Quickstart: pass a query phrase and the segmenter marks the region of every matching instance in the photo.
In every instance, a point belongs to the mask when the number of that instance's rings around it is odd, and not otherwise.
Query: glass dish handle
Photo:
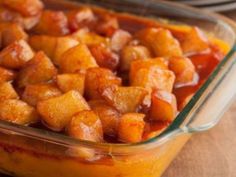
[[[181,127],[182,131],[192,133],[196,132],[205,131],[211,128],[217,124],[221,118],[224,113],[231,104],[235,97],[236,93],[236,63],[235,65],[236,56],[232,56],[232,62],[227,63],[230,65],[230,69],[227,70],[224,68],[229,68],[225,66],[223,66],[223,70],[225,69],[226,71],[224,73],[216,82],[211,88],[209,88],[205,94],[202,99],[199,100],[197,104],[200,104],[199,108],[190,112],[191,116],[190,115],[191,119],[184,122]]]

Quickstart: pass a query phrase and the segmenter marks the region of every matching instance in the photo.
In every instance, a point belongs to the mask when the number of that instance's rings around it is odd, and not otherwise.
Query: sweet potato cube
[[[141,141],[142,139],[143,134],[145,125],[144,119],[145,115],[144,114],[136,113],[126,113],[128,114],[124,114],[120,119],[118,130],[118,136],[120,141],[126,143],[136,143]]]
[[[108,86],[117,85],[121,85],[121,79],[115,76],[110,70],[103,68],[91,68],[86,71],[85,85],[85,92],[87,97],[91,99],[100,99],[104,88]]]
[[[17,41],[11,44],[5,48],[0,52],[0,65],[7,68],[14,69],[18,69],[22,67],[28,61],[33,58],[34,54],[34,53],[31,48],[26,41],[22,40],[18,41]]]
[[[18,85],[19,87],[23,87],[29,84],[33,84],[46,82],[52,79],[57,74],[57,70],[56,69],[49,58],[42,52],[37,52],[39,53],[36,53],[33,59],[26,63],[25,67],[22,68],[19,73],[18,78]]]
[[[97,65],[96,61],[90,52],[87,46],[83,44],[80,44],[66,51],[62,56],[60,64],[60,67],[64,73],[74,73],[79,71],[89,69],[87,68],[97,67]]]
[[[53,36],[41,35],[34,35],[29,38],[29,43],[32,48],[36,51],[44,51],[47,56],[51,58],[55,57],[54,56],[55,48],[56,48],[57,38]]]
[[[62,11],[57,11],[45,10],[44,12],[43,10],[39,23],[33,28],[34,32],[41,34],[45,34],[55,36],[60,36],[65,35],[69,33],[68,23],[67,19],[65,15]]]
[[[2,0],[2,2],[0,2],[9,8],[13,10],[18,12],[24,16],[33,16],[38,14],[42,11],[43,7],[43,3],[39,0]]]
[[[144,99],[147,94],[148,93],[146,89],[139,87],[122,87],[114,86],[110,86],[106,88],[105,88],[102,95],[105,100],[106,100],[108,104],[112,106],[122,113],[127,113],[134,112],[138,111],[139,106],[143,103]]]
[[[75,39],[80,43],[85,44],[89,46],[92,45],[96,45],[103,44],[107,46],[108,46],[109,42],[110,42],[109,38],[104,37],[97,34],[93,32],[90,32],[87,28],[84,28],[80,29],[75,32],[70,36]]]
[[[60,96],[62,94],[60,90],[54,85],[52,84],[48,84],[48,83],[46,84],[40,84],[28,85],[26,86],[22,96],[22,100],[23,100],[29,104],[29,105],[36,106],[39,101],[46,100],[50,98],[57,97],[55,96]]]
[[[70,37],[57,37],[55,49],[54,54],[52,58],[54,64],[59,65],[61,58],[64,52],[65,52],[71,48],[74,47],[80,43],[76,40]]]
[[[140,31],[135,35],[137,39],[139,39],[143,45],[144,45],[149,48],[156,57],[167,57],[178,56],[182,56],[182,51],[179,42],[172,36],[171,32],[165,29],[159,28],[147,28],[145,29]]]
[[[102,142],[103,140],[103,132],[101,120],[99,118],[97,114],[90,110],[86,110],[78,113],[74,116],[72,118],[68,126],[67,131],[68,129],[68,134],[73,137],[78,139],[91,141],[96,142]]]
[[[169,69],[173,71],[174,72],[176,77],[175,84],[182,84],[180,85],[187,84],[193,82],[194,78],[195,73],[196,74],[194,65],[193,64],[190,59],[182,57],[174,57],[169,60]]]
[[[96,21],[96,18],[93,12],[90,8],[86,7],[83,7],[77,10],[72,10],[66,13],[66,14],[68,21],[69,27],[71,31],[76,31],[78,29],[85,27],[93,26]]]
[[[116,52],[120,52],[124,47],[132,38],[131,34],[129,32],[122,30],[116,30],[112,36],[111,39],[111,49]]]
[[[14,99],[9,99],[7,100],[2,100],[0,103],[0,119],[3,120],[18,124],[25,125],[26,125],[37,122],[39,119],[39,117],[35,109],[24,102],[20,100]]]
[[[19,24],[22,24],[23,23],[23,19],[21,15],[20,14],[9,9],[5,7],[1,6],[0,9],[0,22],[11,22]],[[1,5],[1,1],[0,3]]]
[[[14,99],[18,99],[19,97],[15,90],[10,82],[3,82],[5,83],[0,83],[0,100]]]
[[[20,25],[13,23],[4,23],[0,25],[0,31],[2,32],[1,36],[2,34],[2,46],[5,47],[6,47],[12,43],[16,41],[18,41],[22,39],[23,40],[27,40],[28,38],[28,36]]]
[[[85,100],[80,94],[79,92],[75,91],[70,91],[60,96],[51,98],[49,99],[38,102],[37,107],[37,109],[42,118],[42,119],[46,126],[55,131],[60,131],[64,129],[68,124],[73,116],[77,113],[84,110],[90,110],[89,106]]]
[[[22,25],[25,30],[30,30],[39,22],[41,15],[42,14],[39,14],[35,16],[25,17],[23,18]]]
[[[153,89],[161,89],[165,90],[169,92],[172,92],[173,87],[175,79],[175,76],[173,72],[169,70],[160,69],[158,66],[154,66],[150,68],[149,69],[145,68],[138,70],[134,78],[131,78],[131,85],[134,86],[139,86],[147,89],[150,91]]]
[[[195,27],[187,33],[185,34],[184,38],[180,41],[181,47],[184,53],[184,54],[188,54],[188,55],[197,53],[202,52],[208,50],[209,50],[209,43],[207,37],[205,35],[199,28]]]
[[[85,80],[85,74],[81,74],[80,73],[76,74],[63,74],[57,75],[57,77],[56,81],[58,86],[63,92],[67,92],[71,90],[75,90],[79,92],[82,96],[84,94]]]
[[[114,108],[106,103],[105,101],[101,100],[93,100],[89,102],[89,104],[92,110],[99,116],[102,123],[102,125],[104,133],[105,134],[112,137],[116,137],[117,136],[119,120],[120,116],[121,116],[119,112]]]
[[[118,66],[119,62],[119,55],[118,55],[110,50],[109,48],[102,44],[95,44],[90,46],[89,47],[89,48],[98,65],[101,67],[107,68],[111,70],[116,70]]]
[[[9,70],[2,67],[0,67],[0,83],[4,82],[11,81],[15,78],[16,75],[14,71]]]
[[[176,116],[177,112],[177,105],[175,96],[171,93],[161,90],[154,90],[152,94],[152,99],[150,111],[150,119],[152,120],[161,121],[165,121],[172,122]]]
[[[159,68],[162,69],[168,69],[168,66],[164,58],[152,58],[154,59],[142,60],[136,60],[132,62],[131,61],[130,70],[129,76],[131,83],[132,81],[135,77],[135,76],[140,69],[149,69],[149,68],[154,66]]]
[[[129,45],[129,46],[124,47],[121,53],[121,62],[120,67],[121,71],[126,71],[130,70],[130,66],[132,61],[137,60],[141,60],[151,58],[151,55],[148,49],[145,47],[141,45],[137,46],[133,46]]]

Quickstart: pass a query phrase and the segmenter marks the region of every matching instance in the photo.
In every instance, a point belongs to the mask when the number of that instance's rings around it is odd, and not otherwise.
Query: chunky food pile
[[[227,46],[219,40],[205,33],[198,28],[193,26],[173,25],[139,17],[86,6],[71,10],[60,10],[46,9],[40,0],[0,0],[0,45],[1,49],[0,56],[0,119],[18,124],[38,127],[63,133],[76,138],[96,142],[129,143],[135,143],[149,139],[161,133],[175,118],[179,111],[181,111],[227,52]]]

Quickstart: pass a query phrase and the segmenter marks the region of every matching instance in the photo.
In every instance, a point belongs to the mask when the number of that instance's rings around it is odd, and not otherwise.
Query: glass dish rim
[[[117,149],[117,151],[121,151],[127,149],[132,150],[139,149],[139,150],[144,148],[147,149],[160,145],[164,143],[170,139],[187,132],[183,130],[179,127],[188,114],[194,107],[196,103],[204,92],[215,78],[220,74],[220,68],[226,64],[236,52],[236,39],[235,37],[233,46],[228,53],[224,58],[217,66],[213,72],[206,81],[194,95],[194,100],[192,99],[178,115],[175,120],[163,133],[150,139],[138,143],[126,144],[104,143],[98,143],[84,140],[80,140],[61,134],[55,132],[51,132],[47,130],[44,130],[11,123],[0,120],[0,130],[6,130],[14,134],[15,134],[27,137],[60,145],[69,146],[84,146],[90,148],[105,150],[109,150]],[[203,11],[196,8],[190,7],[172,2],[166,2],[159,0],[155,0],[168,6],[169,5],[174,6],[182,10],[187,10],[190,12],[195,12],[200,13],[206,16],[209,15],[215,19],[216,21],[221,23],[228,28],[230,28],[236,35],[236,23],[224,16],[210,12]],[[129,1],[132,2],[132,0]]]

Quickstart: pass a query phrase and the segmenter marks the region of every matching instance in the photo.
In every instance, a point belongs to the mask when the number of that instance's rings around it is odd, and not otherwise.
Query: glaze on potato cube
[[[21,15],[20,14],[9,9],[5,7],[1,6],[0,7],[0,22],[11,22],[19,24],[22,24],[23,23],[23,19]],[[1,1],[0,3],[1,5]]]
[[[34,36],[30,36],[29,41],[30,46],[36,51],[43,51],[48,57],[53,58],[54,56],[56,46],[57,42],[57,38],[53,36],[43,35],[32,35]]]
[[[14,99],[18,99],[19,97],[15,90],[10,82],[3,82],[5,83],[0,83],[0,100]]]
[[[84,110],[90,110],[89,106],[85,100],[80,94],[79,92],[75,91],[70,91],[60,96],[51,98],[49,99],[38,102],[37,107],[37,109],[42,118],[44,124],[51,129],[55,131],[60,131],[64,129],[68,124],[73,116],[77,113]]]
[[[89,104],[93,111],[99,116],[102,123],[102,125],[104,133],[105,134],[111,137],[115,137],[117,136],[119,120],[121,115],[120,114],[116,109],[106,103],[105,101],[101,100],[93,100],[89,102]]]
[[[84,7],[77,10],[71,10],[68,12],[66,14],[68,21],[69,27],[71,31],[75,31],[81,28],[86,27],[92,27],[96,21],[96,18],[93,12],[90,8],[86,7]]]
[[[38,14],[42,11],[43,7],[43,3],[39,0],[2,0],[2,4],[3,4],[9,8],[13,10],[18,12],[24,16],[33,16]]]
[[[140,69],[148,69],[149,71],[149,68],[154,66],[158,68],[166,70],[167,68],[168,70],[168,66],[164,58],[152,58],[154,59],[142,60],[136,60],[132,62],[131,63],[129,76],[131,83],[132,81],[135,77],[135,76]]]
[[[22,100],[23,100],[29,104],[29,105],[36,106],[39,101],[46,100],[50,98],[57,97],[55,96],[59,96],[63,93],[53,84],[34,84],[32,85],[28,85],[26,86],[22,96]]]
[[[2,37],[2,46],[5,47],[6,47],[12,43],[16,41],[23,40],[27,40],[28,38],[28,36],[20,25],[13,23],[3,23],[5,24],[0,24],[0,30],[2,34],[1,33]]]
[[[182,56],[182,51],[179,42],[172,36],[171,32],[165,29],[159,28],[147,28],[145,29],[140,31],[135,35],[137,39],[139,39],[143,45],[144,45],[149,48],[156,57],[167,57],[178,56]]]
[[[118,130],[118,137],[121,142],[128,143],[136,143],[141,141],[142,139],[143,134],[145,125],[144,119],[145,115],[144,114],[136,113],[126,113],[128,114],[124,114],[120,119]]]
[[[86,111],[81,111],[77,113],[77,114],[73,116],[67,128],[68,134],[73,137],[78,139],[91,141],[96,142],[102,142],[103,140],[103,132],[101,120],[99,118],[97,114],[90,110],[84,110]]]
[[[95,59],[97,63],[100,67],[107,68],[111,70],[116,70],[119,64],[119,55],[118,55],[110,50],[111,49],[102,44],[96,44],[94,45],[89,46],[91,53]]]
[[[141,87],[120,87],[116,86],[112,85],[114,86],[110,86],[104,89],[102,96],[106,100],[108,104],[112,106],[122,113],[127,113],[134,112],[138,111],[139,108],[143,102],[145,97],[148,93],[149,92],[145,89]]]
[[[112,36],[111,38],[111,42],[110,46],[112,50],[116,52],[120,52],[128,42],[130,42],[132,38],[131,34],[129,32],[122,30],[118,29],[120,30],[116,30]]]
[[[180,40],[181,47],[184,53],[185,54],[189,55],[197,53],[207,51],[205,50],[209,50],[209,43],[207,37],[205,35],[199,28],[195,27],[187,33],[186,33],[183,38],[184,39]]]
[[[163,121],[172,122],[176,116],[177,114],[177,105],[175,96],[171,93],[161,90],[154,90],[152,94],[152,98],[150,112],[150,119],[152,120],[159,121]]]
[[[0,103],[0,119],[3,120],[18,124],[25,125],[27,125],[32,123],[36,123],[39,119],[39,117],[35,109],[26,103],[20,100],[14,99],[10,99],[6,100],[2,100]]]
[[[62,56],[60,64],[60,67],[64,73],[73,73],[77,72],[81,70],[85,70],[89,68],[96,67],[97,67],[97,65],[96,61],[90,52],[87,46],[83,44],[80,44],[66,51]]]
[[[148,49],[145,47],[141,45],[135,46],[129,45],[124,47],[121,53],[121,62],[120,67],[121,71],[126,71],[130,70],[130,66],[132,61],[138,60],[142,60],[146,59],[151,58],[151,55]]]
[[[71,48],[76,46],[80,43],[78,41],[70,37],[57,37],[55,50],[54,53],[53,57],[52,58],[54,64],[59,65],[60,63],[61,58],[64,53]]]
[[[41,15],[42,14],[37,14],[39,15],[28,17],[24,17],[23,20],[22,25],[25,30],[30,30],[35,26],[37,26],[35,25],[39,22]]]
[[[80,73],[76,74],[63,74],[57,75],[57,77],[56,81],[58,86],[63,92],[67,92],[71,90],[75,90],[79,92],[82,96],[84,94],[85,80],[85,74],[81,74]]]
[[[97,34],[93,32],[90,32],[87,28],[84,28],[80,29],[75,32],[70,36],[75,39],[80,43],[85,44],[89,46],[91,45],[95,45],[104,44],[106,46],[108,46],[110,42],[109,38],[104,37]]]
[[[120,78],[115,76],[110,70],[103,68],[91,68],[86,71],[85,85],[85,92],[87,97],[91,99],[100,99],[104,88],[108,86],[116,85],[120,86],[121,84],[121,80]]]
[[[39,23],[33,28],[34,32],[41,34],[45,34],[55,36],[60,36],[65,35],[69,33],[68,24],[68,22],[64,12],[60,11],[58,11],[44,10],[42,13]]]
[[[111,15],[112,14],[104,14],[100,15],[100,16],[98,20],[95,28],[96,32],[104,36],[111,37],[113,35],[115,31],[119,29],[119,23],[116,17]]]
[[[0,65],[7,68],[14,69],[18,69],[25,65],[26,62],[33,58],[34,54],[34,53],[31,48],[26,41],[22,40],[18,41],[17,41],[11,44],[5,48],[0,52]]]
[[[49,58],[42,52],[37,52],[39,53],[36,53],[33,59],[26,63],[25,67],[22,68],[19,73],[18,78],[18,85],[19,87],[23,87],[30,84],[42,83],[50,81],[57,73],[57,69],[54,66]]]
[[[14,71],[9,70],[2,67],[0,67],[0,83],[4,82],[11,81],[15,78],[16,75]]]
[[[192,83],[194,79],[194,75],[196,74],[195,67],[191,61],[190,59],[182,57],[174,57],[169,60],[169,69],[173,71],[174,72],[176,77],[175,84],[180,85],[178,84],[182,85],[185,84]]]
[[[172,92],[175,80],[175,76],[173,72],[169,70],[160,69],[158,66],[154,66],[147,69],[148,68],[139,69],[134,78],[131,78],[131,85],[134,86],[139,86],[147,89],[150,91],[153,89],[160,89],[165,90],[169,92]]]

